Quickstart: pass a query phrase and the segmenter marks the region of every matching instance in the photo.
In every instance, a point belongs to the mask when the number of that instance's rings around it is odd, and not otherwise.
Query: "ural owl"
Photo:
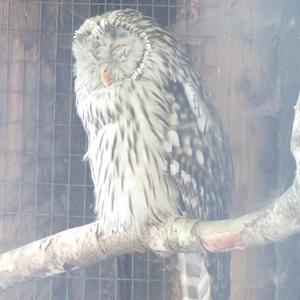
[[[173,37],[161,28],[153,19],[133,10],[118,10],[87,19],[74,36],[73,51],[75,58],[75,82],[77,110],[88,136],[88,149],[85,157],[89,162],[95,189],[95,211],[102,228],[120,230],[137,230],[141,224],[160,222],[171,216],[182,216],[207,220],[226,218],[228,213],[227,206],[231,196],[232,168],[230,154],[220,122],[202,87],[198,75],[193,71],[183,50]],[[182,285],[183,299],[215,299],[224,300],[229,297],[229,269],[230,257],[226,254],[208,254],[204,256],[179,254],[178,259]]]

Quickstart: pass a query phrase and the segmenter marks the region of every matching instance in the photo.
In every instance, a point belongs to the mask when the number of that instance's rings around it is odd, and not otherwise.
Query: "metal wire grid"
[[[0,68],[1,72],[0,93],[0,221],[1,252],[68,228],[85,224],[94,220],[93,207],[93,188],[88,169],[82,162],[82,157],[85,150],[85,135],[75,111],[72,75],[72,65],[71,44],[73,32],[87,17],[120,8],[134,8],[154,17],[163,25],[168,25],[175,21],[177,7],[188,7],[187,1],[163,0],[146,0],[95,1],[83,0],[65,1],[4,1],[0,3]],[[147,256],[137,255],[129,255],[121,259],[122,270],[117,273],[117,260],[115,259],[64,275],[24,284],[0,295],[0,299],[125,299],[170,299],[170,277],[160,259],[148,253]]]

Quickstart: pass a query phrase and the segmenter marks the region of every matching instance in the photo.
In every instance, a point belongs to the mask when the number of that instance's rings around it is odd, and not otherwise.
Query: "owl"
[[[198,75],[191,67],[183,47],[151,18],[136,11],[127,9],[110,12],[87,19],[74,35],[73,45],[76,100],[77,111],[88,137],[88,148],[85,157],[89,164],[95,189],[95,211],[99,222],[104,230],[129,231],[138,232],[142,225],[157,224],[173,216],[182,216],[204,220],[223,219],[227,217],[232,185],[232,164],[226,138],[217,115],[204,90]],[[178,254],[178,265],[182,287],[182,299],[228,299],[230,286],[229,273],[230,258],[228,254],[206,254],[205,255],[191,254]]]

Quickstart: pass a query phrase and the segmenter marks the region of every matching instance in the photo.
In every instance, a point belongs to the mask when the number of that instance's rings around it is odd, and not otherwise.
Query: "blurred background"
[[[86,149],[86,137],[76,113],[73,84],[71,47],[73,34],[86,18],[119,8],[133,8],[153,17],[184,44],[192,63],[199,72],[229,135],[235,168],[236,181],[234,198],[232,202],[232,216],[237,216],[260,208],[289,185],[293,177],[294,165],[289,149],[289,142],[293,117],[293,107],[300,88],[300,2],[296,0],[180,0],[18,0],[1,0],[0,5],[0,253],[71,227],[79,226],[93,221],[93,188],[88,167],[81,161]],[[33,281],[16,286],[0,294],[0,300],[30,299],[119,300],[174,300],[172,278],[164,259],[149,253],[129,255],[55,277]],[[232,300],[259,300],[300,299],[300,248],[299,237],[296,236],[280,244],[233,253],[232,264]]]

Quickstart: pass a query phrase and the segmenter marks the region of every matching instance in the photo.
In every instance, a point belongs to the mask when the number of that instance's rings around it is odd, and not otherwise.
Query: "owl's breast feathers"
[[[222,157],[227,150],[223,143],[218,121],[205,103],[200,102],[196,108],[199,114],[198,121],[191,108],[188,91],[180,81],[165,81],[160,84],[146,81],[141,81],[138,88],[111,89],[110,87],[100,94],[81,91],[79,82],[76,82],[78,112],[82,119],[89,138],[88,150],[86,157],[89,161],[93,180],[95,185],[96,203],[95,209],[99,219],[108,226],[127,227],[137,227],[141,224],[160,220],[171,215],[182,215],[206,219],[225,218],[227,211],[224,202],[229,195],[226,184],[226,163]]]

